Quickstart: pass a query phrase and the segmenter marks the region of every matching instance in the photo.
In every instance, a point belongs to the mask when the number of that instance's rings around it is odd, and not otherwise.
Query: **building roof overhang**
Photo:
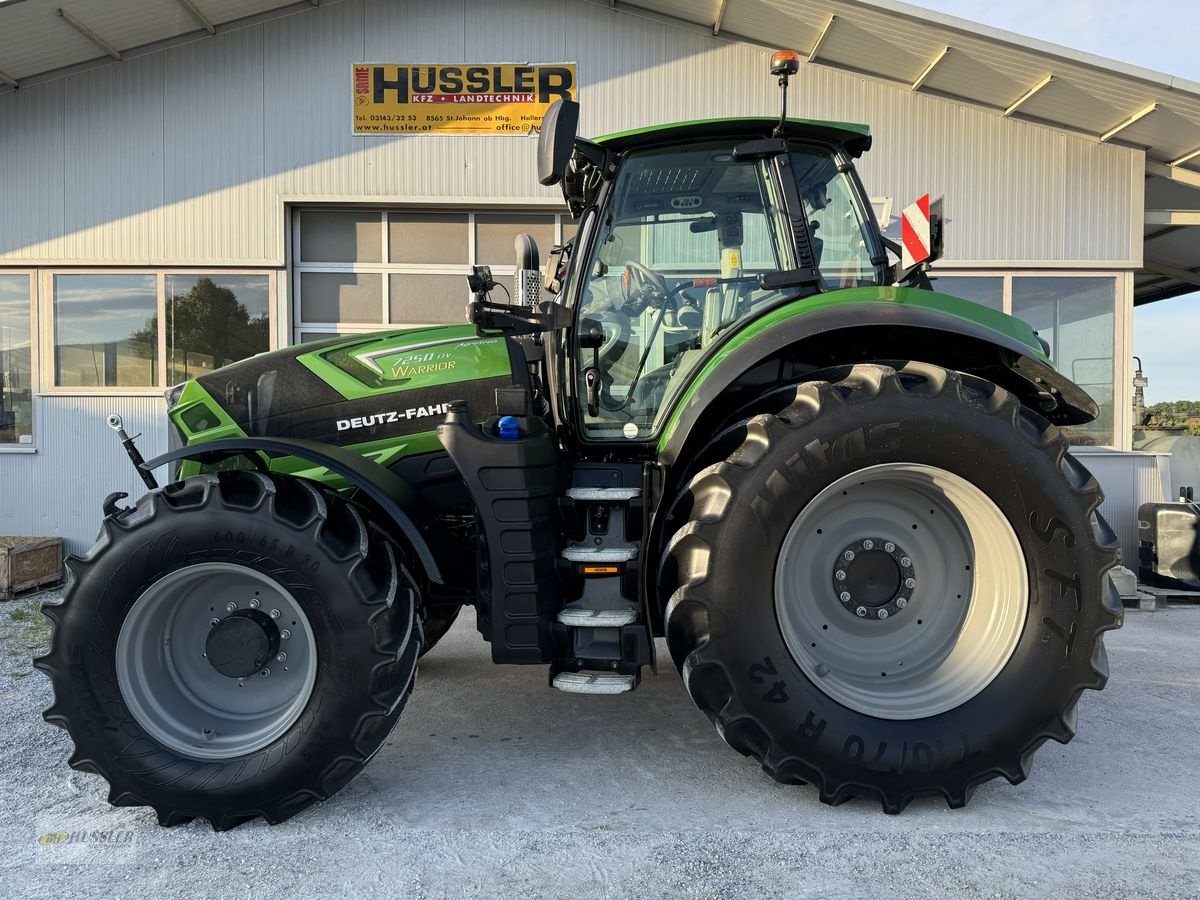
[[[903,89],[972,104],[1004,117],[1037,122],[1095,139],[1143,149],[1146,160],[1144,263],[1135,280],[1135,300],[1144,303],[1200,289],[1200,83],[1044,42],[893,0],[592,0],[625,12],[665,19],[727,39],[799,50],[813,64],[834,67],[890,82]],[[0,0],[0,94],[97,65],[112,65],[180,43],[212,36],[269,18],[311,11],[320,0]]]

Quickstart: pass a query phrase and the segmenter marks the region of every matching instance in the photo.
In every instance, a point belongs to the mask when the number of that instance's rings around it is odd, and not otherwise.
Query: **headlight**
[[[166,403],[168,413],[175,407],[179,400],[187,382],[184,382],[169,388],[164,392],[164,396]]]

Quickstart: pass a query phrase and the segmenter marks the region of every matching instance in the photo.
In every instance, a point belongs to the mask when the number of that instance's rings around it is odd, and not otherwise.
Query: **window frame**
[[[408,204],[356,206],[337,203],[297,203],[290,207],[289,264],[290,321],[287,335],[291,345],[300,345],[302,333],[316,332],[350,336],[375,333],[384,330],[434,327],[429,323],[391,321],[390,286],[392,275],[447,275],[465,278],[471,274],[472,263],[491,265],[492,276],[510,278],[516,274],[516,265],[494,265],[477,260],[477,215],[492,216],[511,214],[553,218],[555,244],[562,244],[565,230],[572,222],[568,212],[559,205],[531,205],[514,202],[505,202],[469,207],[429,204]],[[380,218],[381,263],[337,262],[305,262],[301,255],[302,219],[305,212],[338,212],[355,211],[378,214]],[[378,323],[344,323],[325,321],[303,321],[302,277],[303,273],[375,274],[381,277],[380,318]],[[394,213],[407,214],[444,214],[465,216],[467,231],[467,263],[394,263],[390,261],[389,232],[389,215]],[[550,248],[539,247],[541,262],[544,267]]]
[[[37,304],[37,270],[28,268],[0,268],[0,276],[24,275],[27,279],[30,350],[31,414],[31,429],[32,443],[26,444],[0,442],[0,454],[31,454],[37,452],[39,445],[40,402],[41,374],[39,366],[41,357],[38,325]]]
[[[277,311],[278,269],[190,266],[167,266],[162,267],[57,267],[37,270],[37,309],[44,327],[40,329],[40,357],[42,362],[38,396],[94,396],[159,397],[173,385],[167,383],[168,371],[168,350],[165,329],[161,326],[166,320],[166,276],[216,276],[233,275],[266,277],[268,285],[268,351],[278,348],[276,321]],[[157,386],[58,386],[55,381],[54,364],[56,348],[56,326],[54,317],[55,277],[60,275],[127,275],[154,276],[156,288],[156,316],[160,325],[157,344]]]

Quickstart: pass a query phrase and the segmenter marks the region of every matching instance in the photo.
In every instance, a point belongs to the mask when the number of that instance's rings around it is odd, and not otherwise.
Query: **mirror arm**
[[[467,319],[474,325],[479,336],[538,334],[571,328],[572,316],[568,308],[552,301],[544,301],[536,308],[520,305],[495,303],[487,299],[485,294],[477,293],[467,309]]]

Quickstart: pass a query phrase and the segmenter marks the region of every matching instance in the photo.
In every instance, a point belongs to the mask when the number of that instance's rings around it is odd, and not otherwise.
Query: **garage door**
[[[513,236],[524,231],[534,235],[544,261],[551,246],[573,231],[573,222],[563,214],[527,209],[499,209],[475,213],[454,210],[327,208],[296,209],[293,214],[292,273],[293,340],[300,343],[334,335],[368,332],[384,328],[463,322],[470,295],[465,278],[473,264],[491,265],[494,276],[510,288],[515,268]]]

